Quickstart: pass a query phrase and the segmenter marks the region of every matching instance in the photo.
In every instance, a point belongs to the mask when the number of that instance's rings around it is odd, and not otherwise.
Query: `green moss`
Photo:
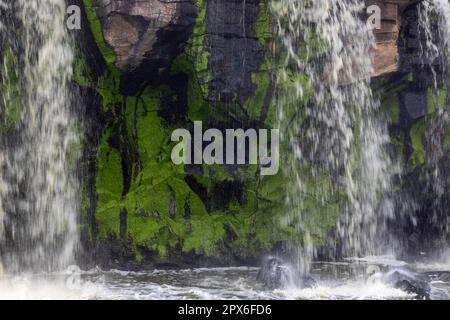
[[[188,118],[192,121],[204,121],[208,119],[211,115],[211,107],[205,99],[203,90],[204,90],[198,77],[197,71],[195,66],[195,62],[191,61],[189,54],[185,52],[179,55],[172,65],[172,69],[171,70],[172,74],[183,73],[189,76],[187,93],[188,95]],[[216,112],[216,116],[219,117],[219,116]]]
[[[107,129],[104,133],[98,149],[97,162],[96,190],[97,198],[96,218],[99,226],[100,237],[105,237],[110,233],[119,233],[120,209],[123,207],[122,199],[123,183],[121,164],[121,159],[119,151],[110,146],[108,142],[112,133],[111,129]]]
[[[97,45],[103,56],[106,62],[109,66],[113,66],[116,61],[116,56],[114,51],[106,42],[103,35],[102,28],[100,21],[97,15],[96,11],[100,5],[96,0],[83,0],[83,2],[86,13],[88,19],[90,24],[90,28],[92,32]]]
[[[396,92],[392,92],[384,97],[381,103],[382,109],[387,116],[391,123],[398,124],[400,119],[400,109],[398,97]]]
[[[263,106],[267,93],[269,89],[269,82],[270,72],[267,67],[268,62],[266,62],[257,73],[252,74],[252,80],[256,87],[254,95],[250,98],[249,98],[245,104],[245,108],[248,113],[250,120],[258,121],[260,117],[261,113],[261,109]],[[274,123],[270,121],[272,119],[269,119],[268,123]]]
[[[80,51],[77,51],[75,58],[73,69],[72,81],[76,82],[78,85],[83,86],[87,86],[91,87],[94,85],[91,71],[86,62],[84,57]]]
[[[11,48],[6,48],[3,53],[3,58],[0,72],[1,76],[1,88],[3,101],[2,102],[3,109],[0,112],[0,131],[5,131],[11,128],[19,121],[21,114],[21,104],[20,85],[16,67],[18,63],[17,57]]]
[[[311,60],[316,59],[325,54],[329,51],[329,47],[328,43],[324,40],[323,36],[314,32],[310,32],[305,34],[306,38],[299,47],[298,57],[302,60],[308,61]]]
[[[211,77],[208,67],[208,62],[209,52],[205,41],[206,29],[206,23],[207,19],[206,14],[206,0],[195,0],[198,11],[198,16],[197,16],[192,35],[188,41],[185,49],[185,53],[193,63],[196,75],[202,90],[203,96],[207,98],[208,92],[209,81]]]
[[[271,18],[269,4],[267,0],[262,0],[259,4],[259,11],[258,16],[256,20],[255,27],[255,33],[261,45],[265,45],[272,36],[271,29],[270,31]]]
[[[427,127],[426,119],[422,119],[415,123],[412,127],[410,131],[410,135],[412,146],[413,151],[409,161],[412,167],[417,167],[415,166],[421,165],[425,163],[425,151],[424,144],[423,140],[425,131]]]
[[[402,132],[397,135],[399,136],[391,136],[390,138],[390,142],[391,144],[395,149],[397,155],[396,159],[398,164],[403,167],[404,161],[405,148],[405,144],[404,141],[405,141],[403,132]]]
[[[108,70],[98,83],[92,84],[82,60],[75,67],[75,77],[80,83],[91,86],[99,92],[103,100],[103,110],[109,114],[108,121],[98,150],[96,187],[97,197],[96,217],[99,227],[98,238],[105,239],[112,234],[119,240],[120,228],[120,210],[127,209],[127,234],[137,261],[142,260],[143,249],[158,252],[163,259],[174,252],[203,254],[211,256],[221,252],[243,251],[256,255],[282,241],[301,242],[303,235],[293,224],[283,224],[282,219],[286,214],[284,206],[286,189],[292,187],[281,172],[277,176],[261,177],[257,171],[257,166],[239,166],[233,174],[225,171],[224,166],[203,166],[203,174],[193,177],[210,198],[227,183],[240,183],[243,187],[242,198],[231,197],[230,201],[208,210],[200,197],[186,181],[185,166],[175,166],[170,159],[173,144],[169,139],[176,124],[169,124],[159,116],[162,100],[175,94],[168,86],[148,87],[137,97],[123,97],[118,90],[120,75],[114,65],[113,52],[104,41],[100,24],[95,14],[94,1],[84,0],[95,39],[108,65]],[[177,126],[191,127],[192,121],[199,120],[224,126],[229,124],[225,105],[207,102],[210,73],[208,69],[208,50],[205,41],[206,5],[205,0],[196,0],[199,12],[193,33],[184,50],[172,63],[171,71],[172,75],[183,74],[187,76],[187,116]],[[329,179],[325,177],[312,177],[304,170],[308,185],[302,207],[312,228],[315,241],[319,244],[324,238],[324,234],[334,225],[342,196],[333,190]],[[248,114],[242,115],[245,120],[258,120],[269,86],[269,71],[274,67],[272,61],[267,57],[258,72],[253,75],[253,81],[257,88],[255,94],[245,104]],[[281,82],[281,89],[303,88],[303,104],[311,94],[308,77],[287,72]],[[262,1],[255,31],[262,45],[269,39],[270,21],[266,1]],[[132,166],[129,190],[124,190],[124,158],[127,165]],[[330,190],[330,203],[323,201],[318,195],[320,190]],[[275,124],[276,108],[270,108],[267,123]],[[292,114],[298,110],[298,105],[292,105]]]
[[[428,112],[429,114],[433,113],[438,109],[444,109],[447,104],[447,90],[445,89],[439,89],[436,91],[432,89],[428,89],[427,95],[428,101]]]
[[[90,73],[82,58],[75,61],[74,72],[75,80],[82,85],[92,85],[102,97],[103,101],[103,109],[105,112],[112,109],[111,108],[114,104],[122,98],[119,92],[120,72],[115,65],[116,61],[116,55],[114,51],[106,42],[103,35],[101,23],[96,12],[101,4],[96,0],[83,0],[83,2],[87,17],[89,21],[91,30],[98,48],[106,63],[107,69],[104,75],[100,78],[96,84],[91,83]]]
[[[414,81],[414,75],[411,71],[408,75],[408,81],[412,81],[410,82]]]

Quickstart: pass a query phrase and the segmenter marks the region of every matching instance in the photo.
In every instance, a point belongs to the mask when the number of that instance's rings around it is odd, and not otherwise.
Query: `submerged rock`
[[[386,275],[385,280],[386,283],[396,288],[411,294],[415,294],[418,299],[424,299],[429,300],[431,290],[428,277],[425,275],[420,274],[411,272],[407,270],[399,269],[391,271]]]
[[[280,289],[292,286],[302,288],[308,288],[312,287],[316,285],[316,281],[312,278],[308,276],[298,276],[298,272],[295,271],[295,269],[285,264],[280,260],[275,258],[271,258],[266,261],[261,268],[257,276],[257,282],[263,285],[267,289]]]

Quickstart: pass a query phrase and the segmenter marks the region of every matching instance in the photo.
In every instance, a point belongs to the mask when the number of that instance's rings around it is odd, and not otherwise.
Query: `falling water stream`
[[[390,189],[392,165],[384,150],[388,139],[386,123],[379,119],[377,112],[380,103],[373,96],[370,85],[370,76],[373,72],[371,51],[375,46],[375,37],[360,15],[365,10],[365,0],[319,0],[313,1],[291,0],[274,1],[274,9],[278,22],[278,33],[286,55],[285,66],[280,75],[280,85],[290,81],[296,83],[281,94],[278,102],[280,126],[289,128],[283,137],[294,154],[287,166],[287,175],[296,177],[296,186],[288,196],[290,223],[295,223],[300,231],[306,233],[306,239],[299,257],[302,272],[307,271],[309,262],[314,258],[308,227],[304,222],[311,213],[304,209],[302,194],[308,194],[308,186],[303,175],[306,167],[313,175],[308,179],[318,180],[328,176],[334,184],[330,187],[317,190],[315,196],[321,204],[331,202],[340,194],[344,194],[347,200],[345,205],[341,207],[342,217],[337,227],[343,255],[348,257],[377,253],[378,236],[384,236],[384,221],[392,216],[392,206],[386,197],[382,209],[378,209],[380,196]],[[308,46],[302,47],[305,42]]]
[[[14,106],[8,104],[14,103],[4,95],[5,110],[20,107],[20,115],[13,131],[3,142],[1,159],[2,163],[0,196],[1,200],[2,232],[3,243],[2,258],[3,265],[9,272],[28,271],[49,271],[64,268],[74,262],[74,254],[77,244],[77,217],[78,211],[77,180],[69,163],[77,163],[77,140],[75,116],[70,111],[71,103],[68,85],[72,73],[73,51],[71,42],[65,23],[65,0],[21,0],[7,3],[7,14],[16,23],[2,26],[7,29],[9,50],[22,52],[19,56],[15,52],[5,57],[4,80],[13,73],[17,76],[16,87],[20,88],[21,100]]]

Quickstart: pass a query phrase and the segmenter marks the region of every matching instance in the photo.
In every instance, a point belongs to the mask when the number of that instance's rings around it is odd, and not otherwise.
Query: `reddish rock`
[[[398,40],[402,14],[407,7],[416,3],[420,2],[420,0],[366,0],[367,6],[376,5],[380,7],[381,11],[381,28],[374,30],[375,38],[376,36],[377,46],[374,50],[374,72],[371,77],[378,77],[398,70],[399,66]]]

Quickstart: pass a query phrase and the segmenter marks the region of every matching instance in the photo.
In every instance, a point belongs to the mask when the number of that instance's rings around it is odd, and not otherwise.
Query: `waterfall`
[[[443,88],[447,90],[450,88],[449,75],[450,77],[450,2],[447,0],[428,0],[421,2],[418,6],[418,21],[423,69],[430,70],[433,76],[434,82],[431,89],[437,92]],[[447,212],[448,208],[445,201],[447,185],[450,174],[446,168],[448,164],[446,159],[445,140],[445,134],[450,125],[449,102],[448,97],[444,104],[439,106],[436,111],[436,115],[425,134],[425,138],[429,147],[432,152],[427,152],[426,167],[426,178],[427,186],[434,198],[432,205],[429,209],[433,226],[440,226],[436,229],[442,230],[447,238],[450,234],[450,220]],[[438,105],[437,97],[433,104]]]
[[[311,182],[329,178],[331,186],[314,191],[314,196],[320,204],[325,205],[337,197],[346,198],[345,204],[339,208],[339,222],[336,228],[343,256],[354,256],[377,253],[377,243],[385,228],[386,221],[393,217],[393,206],[387,194],[390,189],[393,166],[383,150],[388,141],[387,126],[378,116],[379,102],[374,97],[369,83],[372,72],[372,51],[376,44],[373,33],[362,18],[365,10],[365,1],[361,0],[277,0],[272,4],[278,23],[278,37],[282,45],[282,69],[279,76],[279,95],[278,102],[280,128],[284,128],[282,140],[294,154],[285,166],[286,177],[294,177],[295,185],[288,193],[287,202],[288,206],[287,223],[295,225],[305,236],[299,259],[300,270],[306,272],[314,255],[311,227],[308,223],[310,213],[305,207],[305,195],[312,194],[308,189]]]
[[[427,0],[422,2],[418,6],[418,13],[419,31],[421,36],[425,41],[420,41],[421,51],[421,55],[425,61],[433,65],[435,61],[439,59],[442,61],[443,71],[448,73],[450,64],[450,4],[448,0]],[[438,85],[436,77],[436,71],[432,67],[431,70],[435,79],[434,87],[437,89]],[[432,27],[433,23],[433,17],[437,18],[437,29],[435,32]]]
[[[9,10],[6,15],[17,21],[17,25],[5,24],[1,28],[7,28],[9,50],[19,49],[11,56],[15,58],[13,65],[18,78],[16,86],[20,87],[20,115],[6,136],[2,144],[0,187],[0,199],[3,231],[1,235],[1,261],[8,272],[29,271],[49,271],[63,268],[74,262],[74,252],[77,247],[78,182],[74,170],[79,156],[77,132],[79,124],[71,110],[71,101],[68,83],[72,75],[73,53],[71,40],[65,25],[66,5],[64,0],[17,0],[12,3],[8,2]],[[3,107],[6,111],[10,102],[2,89]],[[3,87],[9,75],[2,69]]]

